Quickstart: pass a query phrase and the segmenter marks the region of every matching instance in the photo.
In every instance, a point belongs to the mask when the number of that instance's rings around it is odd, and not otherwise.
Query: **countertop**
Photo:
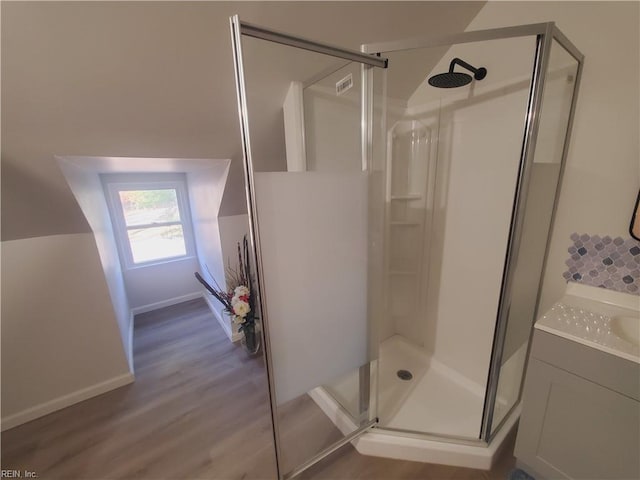
[[[618,336],[611,329],[611,319],[616,316],[625,316],[637,318],[640,323],[640,296],[622,293],[601,288],[569,282],[564,296],[549,309],[535,324],[536,329],[560,336],[579,343],[634,362],[640,364],[640,347]]]

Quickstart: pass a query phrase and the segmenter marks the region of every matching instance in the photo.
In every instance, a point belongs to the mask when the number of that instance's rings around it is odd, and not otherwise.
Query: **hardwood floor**
[[[132,384],[2,433],[2,469],[34,470],[40,478],[68,480],[74,479],[243,478],[273,478],[275,470],[265,375],[261,359],[249,358],[242,349],[229,341],[202,299],[192,301],[136,316],[134,335],[134,358],[136,381]]]
[[[2,433],[2,469],[34,471],[40,479],[83,480],[123,479],[275,479],[275,464],[264,366],[261,358],[249,358],[240,347],[230,343],[203,300],[195,300],[137,316],[135,321],[134,354],[136,373],[135,383],[75,405]],[[350,445],[302,474],[303,479],[504,479],[513,465],[512,445],[493,471],[489,472],[361,456]],[[338,433],[309,397],[304,396],[292,402],[281,414],[287,417],[282,433],[284,447],[290,463],[296,463],[308,450],[327,443]]]

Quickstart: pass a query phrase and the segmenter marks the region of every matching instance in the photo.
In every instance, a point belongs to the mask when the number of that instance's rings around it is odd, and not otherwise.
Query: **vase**
[[[249,355],[255,355],[259,352],[261,343],[260,338],[260,332],[255,323],[243,326],[243,334],[242,343],[246,350]]]

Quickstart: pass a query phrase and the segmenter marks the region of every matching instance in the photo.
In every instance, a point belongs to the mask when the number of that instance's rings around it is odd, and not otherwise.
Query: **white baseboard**
[[[2,431],[12,428],[61,409],[131,383],[135,380],[133,373],[126,373],[86,388],[81,389],[27,409],[2,419],[0,429]]]
[[[223,329],[228,338],[233,342],[239,341],[244,335],[240,332],[234,332],[229,322],[219,313],[212,300],[210,295],[206,293],[203,293],[202,296],[206,302],[212,312]]]
[[[180,303],[202,297],[202,292],[194,292],[188,294],[157,302],[150,304],[137,307],[130,309],[134,316],[135,315],[151,311],[162,308]]]

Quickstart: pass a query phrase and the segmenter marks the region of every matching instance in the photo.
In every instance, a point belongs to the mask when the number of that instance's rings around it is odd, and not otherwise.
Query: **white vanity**
[[[640,479],[640,346],[640,297],[595,287],[570,282],[563,298],[538,320],[535,326],[522,400],[523,407],[515,450],[518,466],[538,480],[555,478],[582,479]]]

